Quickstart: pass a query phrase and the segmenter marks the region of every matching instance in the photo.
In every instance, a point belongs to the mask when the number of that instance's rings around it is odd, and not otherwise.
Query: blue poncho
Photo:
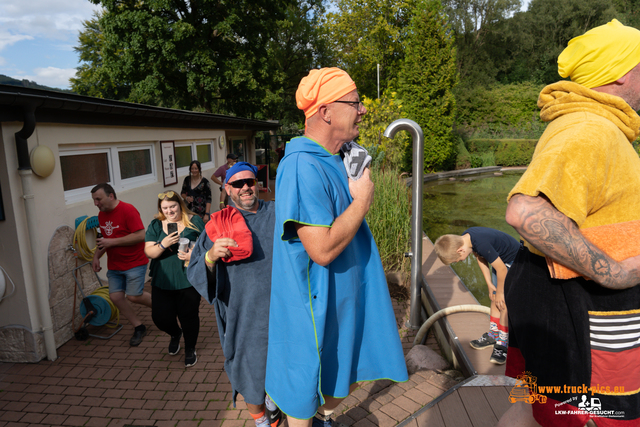
[[[267,360],[266,391],[285,413],[299,419],[310,419],[324,402],[322,396],[347,397],[351,383],[385,378],[405,382],[408,378],[402,347],[380,257],[368,225],[363,221],[353,240],[333,262],[325,267],[316,264],[310,259],[296,233],[294,223],[328,227],[345,211],[352,202],[345,168],[339,155],[333,155],[311,139],[299,136],[288,143],[285,156],[278,167],[276,190],[276,223],[274,231],[274,242],[268,356]]]

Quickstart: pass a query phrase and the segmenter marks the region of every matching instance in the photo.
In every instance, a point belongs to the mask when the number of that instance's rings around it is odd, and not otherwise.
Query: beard
[[[245,192],[241,193],[236,196],[231,196],[232,200],[237,207],[244,210],[250,210],[256,206],[257,202],[257,197],[253,191],[250,190]],[[250,199],[243,200],[240,196],[250,193],[251,197]]]

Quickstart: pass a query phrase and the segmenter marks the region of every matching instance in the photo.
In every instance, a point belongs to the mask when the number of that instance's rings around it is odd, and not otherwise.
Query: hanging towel
[[[213,242],[220,238],[225,237],[231,238],[236,241],[238,247],[227,247],[232,255],[228,258],[222,258],[222,261],[227,262],[238,261],[250,257],[253,251],[253,240],[251,231],[248,228],[244,218],[237,208],[230,206],[212,214],[211,219],[206,225],[205,229],[209,238]]]

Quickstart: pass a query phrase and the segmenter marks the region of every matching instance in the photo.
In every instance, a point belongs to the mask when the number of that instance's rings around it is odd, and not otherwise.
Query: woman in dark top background
[[[209,182],[206,178],[202,176],[201,165],[199,161],[195,160],[190,163],[190,174],[184,178],[181,195],[187,204],[188,209],[202,218],[205,223],[210,219],[210,209],[212,196]]]

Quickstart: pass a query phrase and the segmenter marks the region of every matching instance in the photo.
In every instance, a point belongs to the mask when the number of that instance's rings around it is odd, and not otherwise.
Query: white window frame
[[[107,153],[109,175],[110,179],[109,183],[117,193],[121,191],[135,188],[158,182],[155,152],[155,144],[151,143],[142,144],[107,146],[99,148],[84,149],[78,148],[74,148],[66,149],[61,147],[59,153],[60,157],[75,155],[82,155],[102,153]],[[151,173],[146,175],[125,179],[121,179],[118,153],[125,151],[134,151],[142,149],[150,149]],[[90,191],[95,185],[64,191],[65,201],[66,205],[92,199]]]
[[[211,161],[209,162],[201,163],[202,170],[207,169],[211,169],[215,167],[215,154],[214,139],[205,139],[203,140],[197,140],[175,141],[174,143],[176,148],[178,147],[191,146],[191,161],[197,160],[197,153],[196,146],[208,144],[210,148],[211,156]],[[177,168],[178,177],[185,176],[190,174],[189,166]]]

